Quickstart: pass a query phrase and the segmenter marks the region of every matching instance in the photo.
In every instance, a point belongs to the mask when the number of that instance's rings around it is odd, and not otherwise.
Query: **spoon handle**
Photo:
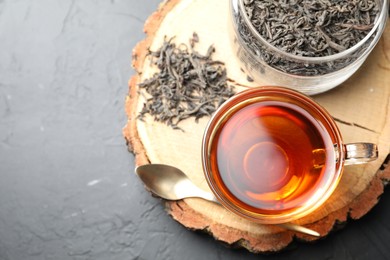
[[[196,191],[196,196],[197,196],[204,199],[215,203],[221,205],[221,204],[218,200],[212,193],[204,191],[199,188],[198,189],[197,193]]]
[[[289,230],[298,232],[309,235],[313,236],[320,237],[320,235],[318,232],[311,229],[307,228],[306,227],[291,223],[284,223],[280,224],[276,224],[276,226]]]
[[[296,224],[290,223],[283,223],[279,224],[273,224],[278,227],[289,230],[294,231],[308,235],[319,237],[320,237],[320,234],[317,232],[313,230]],[[222,204],[218,201],[218,200],[213,194],[206,192],[203,191],[201,197],[205,199],[216,203],[220,205]]]

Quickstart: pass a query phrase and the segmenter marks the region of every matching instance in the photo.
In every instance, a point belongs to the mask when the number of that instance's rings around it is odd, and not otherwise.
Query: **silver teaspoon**
[[[179,169],[172,166],[161,164],[147,164],[136,167],[135,171],[144,184],[151,192],[160,197],[169,200],[182,200],[180,199],[195,197],[200,198],[220,204],[213,194],[205,191],[199,188]],[[318,232],[296,224],[290,223],[275,224],[279,227],[313,236],[321,236]]]

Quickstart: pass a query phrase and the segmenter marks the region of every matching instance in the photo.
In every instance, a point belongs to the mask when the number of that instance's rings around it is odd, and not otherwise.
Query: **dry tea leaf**
[[[193,49],[199,40],[198,36],[195,32],[190,40],[190,47],[184,44],[176,46],[172,38],[168,40],[164,39],[163,45],[156,51],[149,51],[152,58],[152,65],[157,66],[158,70],[152,77],[143,81],[138,85],[150,95],[139,114],[139,118],[143,119],[146,114],[151,114],[156,121],[164,122],[175,129],[180,129],[178,125],[180,121],[190,117],[194,117],[196,121],[203,116],[209,116],[224,102],[234,94],[233,87],[227,84],[226,70],[222,62],[211,60],[212,55],[215,50],[213,46],[209,47],[207,52],[204,56]]]

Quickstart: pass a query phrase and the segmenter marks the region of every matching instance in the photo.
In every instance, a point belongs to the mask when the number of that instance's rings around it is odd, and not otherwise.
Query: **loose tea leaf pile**
[[[153,65],[157,66],[158,72],[138,85],[151,96],[146,101],[139,115],[139,119],[143,119],[146,114],[151,114],[156,121],[164,122],[175,129],[181,129],[177,126],[180,121],[190,117],[194,117],[196,121],[203,116],[209,116],[224,102],[234,94],[233,87],[227,84],[226,70],[223,63],[219,61],[214,61],[210,58],[215,50],[213,46],[210,46],[206,54],[202,55],[193,49],[199,40],[198,35],[194,33],[189,45],[183,44],[176,46],[172,38],[168,40],[164,39],[163,45],[156,51],[150,51]]]
[[[285,51],[295,55],[317,57],[331,55],[347,49],[355,45],[364,38],[373,27],[376,18],[379,12],[376,0],[294,0],[243,0],[245,11],[254,27],[260,34],[264,38],[273,45]]]

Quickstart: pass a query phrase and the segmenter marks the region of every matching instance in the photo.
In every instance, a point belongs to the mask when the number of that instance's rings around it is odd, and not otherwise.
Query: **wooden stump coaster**
[[[197,123],[192,119],[184,120],[180,125],[184,132],[173,129],[148,117],[143,122],[136,118],[144,102],[143,96],[139,94],[137,84],[148,78],[155,72],[147,55],[149,49],[156,50],[161,46],[165,36],[170,37],[175,36],[174,42],[187,44],[194,31],[198,34],[200,41],[195,49],[201,53],[205,53],[210,45],[214,45],[216,49],[213,59],[225,62],[229,81],[237,86],[236,91],[263,84],[263,82],[249,82],[235,57],[229,42],[229,1],[209,0],[173,0],[163,2],[158,9],[148,20],[145,25],[146,38],[137,45],[133,52],[133,65],[138,74],[129,80],[130,90],[126,100],[126,112],[128,116],[128,122],[123,131],[130,150],[136,155],[136,164],[161,163],[173,165],[184,171],[197,185],[205,190],[209,190],[202,171],[200,153],[202,136],[209,117],[202,119]],[[367,213],[377,202],[379,196],[383,193],[384,183],[390,180],[390,169],[385,161],[389,154],[390,146],[390,25],[388,25],[380,42],[359,71],[345,83],[331,91],[312,97],[333,115],[342,133],[346,143],[363,141],[377,143],[379,148],[379,159],[366,165],[347,166],[339,185],[334,193],[322,207],[310,215],[295,222],[318,231],[322,237],[327,235],[337,222],[346,222],[349,218],[358,219]],[[234,215],[218,205],[199,199],[186,199],[178,202],[166,202],[168,212],[176,220],[190,229],[205,230],[219,240],[244,247],[253,252],[279,251],[287,246],[296,237],[302,240],[310,241],[316,238],[284,230],[276,227],[253,223]]]

